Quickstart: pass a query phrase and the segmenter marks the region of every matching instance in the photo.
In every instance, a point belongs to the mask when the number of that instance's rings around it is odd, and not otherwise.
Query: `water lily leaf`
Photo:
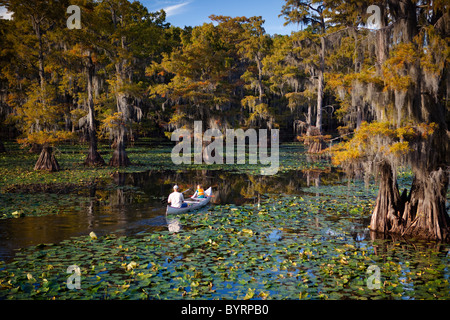
[[[130,263],[126,265],[126,270],[128,271],[132,270],[138,266],[138,265],[135,261],[131,261]]]
[[[254,295],[255,289],[253,289],[249,288],[246,294],[243,299],[243,300],[247,300],[252,299]]]

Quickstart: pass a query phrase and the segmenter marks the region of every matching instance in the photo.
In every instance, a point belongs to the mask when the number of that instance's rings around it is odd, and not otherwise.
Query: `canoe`
[[[187,207],[179,208],[173,207],[169,205],[167,207],[166,214],[179,214],[199,209],[207,205],[210,201],[212,194],[212,189],[211,187],[206,190],[205,189],[205,194],[206,198],[189,198],[192,199],[183,201],[189,205]]]

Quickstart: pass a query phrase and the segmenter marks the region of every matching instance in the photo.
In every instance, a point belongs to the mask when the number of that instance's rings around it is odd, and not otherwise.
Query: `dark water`
[[[74,206],[60,205],[65,206],[63,214],[32,217],[25,217],[0,220],[0,260],[7,260],[13,257],[16,249],[43,243],[57,243],[71,237],[86,235],[93,231],[99,236],[110,233],[116,233],[129,236],[159,228],[168,228],[168,223],[165,213],[165,200],[170,193],[174,183],[178,184],[182,191],[190,189],[185,195],[190,196],[198,183],[202,183],[205,188],[212,186],[214,193],[211,204],[230,204],[241,205],[245,203],[257,203],[264,200],[266,193],[298,195],[304,194],[305,190],[308,186],[316,186],[331,184],[342,183],[344,179],[343,175],[335,171],[327,173],[311,172],[291,172],[274,176],[260,176],[217,171],[202,170],[179,173],[175,171],[151,171],[140,173],[116,174],[108,186],[98,186],[89,190],[90,200],[77,202],[75,195]],[[42,202],[46,201],[47,194],[42,194]]]

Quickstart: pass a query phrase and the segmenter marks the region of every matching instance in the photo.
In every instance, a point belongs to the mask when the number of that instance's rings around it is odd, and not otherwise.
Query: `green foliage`
[[[315,0],[308,1],[290,0],[286,0],[282,8],[282,13],[279,15],[284,17],[286,21],[285,24],[286,25],[290,23],[302,24],[316,30],[319,29],[322,33],[325,29],[324,12],[324,2]]]

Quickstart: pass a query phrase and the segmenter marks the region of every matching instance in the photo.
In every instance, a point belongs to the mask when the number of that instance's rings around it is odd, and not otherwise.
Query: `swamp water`
[[[450,299],[450,245],[409,239],[384,238],[368,231],[371,210],[377,191],[373,184],[366,189],[361,181],[349,182],[337,171],[288,171],[271,177],[221,171],[192,170],[182,173],[171,171],[148,171],[141,173],[116,174],[112,178],[113,185],[96,186],[81,196],[45,194],[23,196],[25,203],[43,202],[58,215],[0,219],[0,299],[178,299]],[[165,217],[165,200],[175,182],[190,195],[199,181],[206,187],[213,186],[214,194],[210,205],[197,212]],[[67,268],[72,265],[80,266],[81,290],[67,289]],[[379,282],[373,282],[374,268],[379,272]],[[98,239],[89,238],[90,231],[97,233]]]
[[[304,194],[303,188],[312,183],[319,183],[318,173],[286,173],[273,177],[256,176],[215,171],[201,170],[182,173],[171,171],[150,171],[138,173],[118,173],[113,176],[109,184],[93,187],[81,194],[52,194],[47,193],[2,195],[4,201],[13,203],[12,207],[28,213],[26,217],[4,219],[0,220],[0,260],[8,260],[14,257],[15,250],[29,246],[45,243],[56,243],[74,236],[88,235],[92,230],[98,235],[105,235],[112,232],[127,236],[133,236],[142,232],[163,229],[168,227],[166,215],[166,200],[174,184],[178,184],[188,199],[199,182],[207,187],[212,186],[215,191],[210,206],[201,210],[210,209],[215,205],[228,204],[233,205],[256,204],[268,198],[267,192],[279,192],[289,195]],[[342,175],[336,172],[331,175],[333,181],[340,181]]]

